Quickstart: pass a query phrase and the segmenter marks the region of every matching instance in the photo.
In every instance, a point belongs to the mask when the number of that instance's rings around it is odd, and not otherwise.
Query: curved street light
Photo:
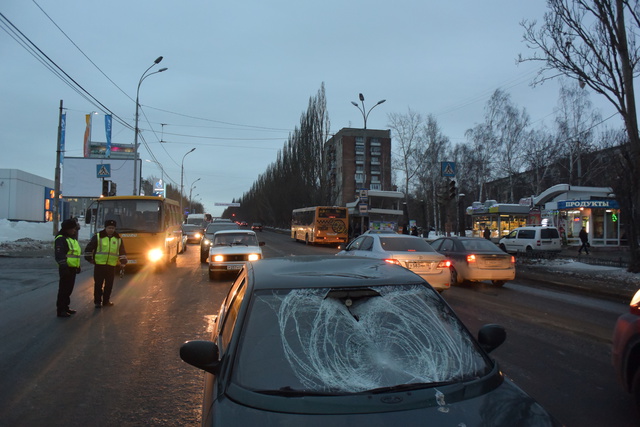
[[[377,106],[387,101],[384,99],[379,101],[367,111],[366,111],[364,103],[364,97],[362,93],[359,93],[359,100],[361,101],[362,107],[355,102],[354,101],[350,102],[359,109],[362,114],[364,122],[364,128],[366,131],[367,125],[367,121],[369,113]]]
[[[199,181],[202,178],[198,178],[192,183],[189,194],[189,202],[191,207],[191,203],[192,193],[193,189],[196,188],[195,183]],[[190,212],[191,214],[191,210],[190,208]]]
[[[157,71],[147,74],[150,69],[162,61],[163,57],[159,56],[150,67],[145,70],[141,77],[137,86],[136,99],[135,123],[134,138],[134,164],[133,187],[133,195],[140,195],[137,186],[138,164],[138,145],[139,123],[139,95],[140,87],[144,79],[149,76],[155,74],[166,71],[169,68],[162,68]]]
[[[181,176],[180,197],[180,211],[182,216],[184,216],[183,207],[183,191],[184,165],[184,161],[185,157],[196,149],[195,147],[194,147],[183,156],[181,164]]]

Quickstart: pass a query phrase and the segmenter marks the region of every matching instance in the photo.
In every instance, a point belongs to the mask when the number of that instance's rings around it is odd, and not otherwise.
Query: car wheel
[[[502,251],[506,253],[507,252],[506,248],[504,244],[500,244],[499,247]]]
[[[210,270],[209,271],[209,279],[210,281],[214,281],[218,280],[218,273],[214,272]]]
[[[506,282],[507,281],[499,280],[494,280],[493,279],[492,284],[497,287],[502,287]]]
[[[640,367],[636,369],[636,370],[631,383],[630,391],[633,397],[634,403],[637,411],[640,415]]]
[[[528,246],[527,246],[525,250],[527,256],[531,256],[533,254],[533,250],[532,247]]]
[[[459,284],[459,278],[457,270],[453,267],[450,267],[451,281],[451,286],[453,286]]]
[[[201,252],[200,258],[201,262],[202,263],[206,263],[207,261],[207,254]]]
[[[305,236],[305,245],[310,245],[309,237],[307,233]]]

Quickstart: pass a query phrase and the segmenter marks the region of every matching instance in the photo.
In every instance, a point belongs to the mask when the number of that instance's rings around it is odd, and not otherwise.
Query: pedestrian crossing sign
[[[454,162],[441,162],[441,176],[446,177],[455,177],[456,175],[456,163]]]
[[[110,164],[99,164],[97,165],[96,166],[97,178],[107,178],[111,177],[110,168]]]

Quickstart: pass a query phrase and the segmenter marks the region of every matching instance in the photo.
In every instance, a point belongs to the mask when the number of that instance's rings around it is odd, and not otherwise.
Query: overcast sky
[[[540,0],[486,0],[432,1],[326,0],[319,2],[284,0],[213,1],[209,0],[155,1],[4,0],[0,6],[0,97],[0,139],[3,149],[0,168],[15,168],[50,179],[54,177],[59,104],[62,99],[67,113],[66,156],[81,157],[86,114],[96,111],[92,140],[104,142],[103,107],[79,95],[11,36],[6,18],[51,60],[97,100],[133,128],[136,90],[141,75],[160,54],[165,58],[150,71],[168,66],[168,70],[145,79],[140,88],[140,128],[151,152],[164,169],[167,180],[179,186],[181,160],[190,149],[197,149],[184,158],[184,186],[186,196],[194,184],[193,194],[215,216],[225,208],[213,206],[242,196],[275,157],[324,82],[332,134],[344,127],[363,127],[362,115],[351,103],[363,92],[367,109],[383,98],[387,102],[372,110],[366,126],[371,129],[388,129],[387,114],[412,111],[435,116],[444,133],[455,143],[465,142],[464,132],[482,120],[485,103],[498,87],[508,92],[517,106],[526,108],[535,126],[551,126],[559,90],[556,82],[534,88],[530,86],[539,65],[534,63],[516,64],[517,54],[531,55],[522,40],[522,19],[541,21],[547,3]],[[112,142],[133,143],[133,131],[114,119]],[[590,98],[606,118],[615,110],[595,93]],[[142,177],[161,176],[160,168],[152,162],[143,162]],[[143,160],[153,159],[144,145],[139,152]],[[616,116],[606,126],[622,126]]]

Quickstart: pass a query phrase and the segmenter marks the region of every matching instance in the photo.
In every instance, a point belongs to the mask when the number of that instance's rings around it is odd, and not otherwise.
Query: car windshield
[[[219,231],[223,230],[238,229],[239,227],[237,224],[233,223],[214,223],[216,224],[211,224],[207,226],[205,233],[211,237],[214,234]]]
[[[497,246],[493,243],[486,239],[481,239],[479,238],[477,239],[461,240],[462,245],[464,246],[465,250],[470,251],[497,251]]]
[[[202,228],[202,226],[194,224],[183,224],[182,227],[183,231],[194,231],[201,230]]]
[[[424,240],[418,237],[384,237],[380,236],[380,242],[382,247],[385,251],[392,252],[397,252],[401,251],[410,252],[435,252],[435,250]]]
[[[236,245],[247,246],[258,246],[258,242],[256,237],[254,234],[242,233],[223,233],[214,235],[214,239],[213,246],[232,246]]]
[[[478,351],[472,337],[446,304],[429,288],[419,285],[379,286],[356,290],[306,289],[257,291],[252,300],[239,347],[239,353],[233,371],[233,381],[241,387],[267,393],[302,391],[309,394],[320,393],[347,394],[407,384],[438,384],[471,380],[487,374],[491,368],[489,360]]]

